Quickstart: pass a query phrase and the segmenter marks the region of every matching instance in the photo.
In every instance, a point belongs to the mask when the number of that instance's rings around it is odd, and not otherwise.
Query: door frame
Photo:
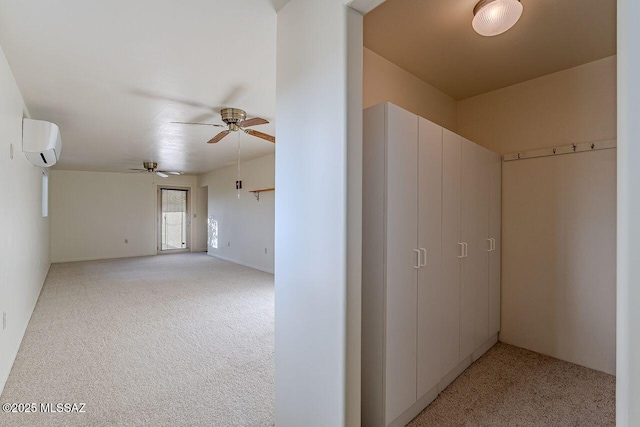
[[[157,254],[166,254],[190,252],[192,250],[191,227],[192,223],[191,218],[191,213],[192,209],[191,204],[191,200],[192,186],[182,186],[158,184],[157,187],[156,215],[157,220],[156,223],[156,250]],[[185,191],[187,192],[186,209],[187,232],[186,233],[186,248],[166,250],[161,250],[162,234],[162,220],[161,216],[162,212],[162,189]]]

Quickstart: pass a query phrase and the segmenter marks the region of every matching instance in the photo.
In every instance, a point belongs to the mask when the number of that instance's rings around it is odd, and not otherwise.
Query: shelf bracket
[[[275,188],[262,188],[264,189],[251,190],[248,192],[252,193],[255,197],[258,202],[260,199],[260,193],[265,192],[271,191],[275,191]]]

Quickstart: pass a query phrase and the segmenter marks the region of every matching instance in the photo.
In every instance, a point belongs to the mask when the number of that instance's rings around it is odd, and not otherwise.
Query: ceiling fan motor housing
[[[225,108],[221,110],[221,115],[222,121],[229,125],[229,129],[233,131],[237,131],[239,129],[238,124],[246,119],[246,112],[243,110],[235,108]]]
[[[154,170],[157,169],[157,163],[155,162],[144,162],[142,166],[150,172],[156,171]]]

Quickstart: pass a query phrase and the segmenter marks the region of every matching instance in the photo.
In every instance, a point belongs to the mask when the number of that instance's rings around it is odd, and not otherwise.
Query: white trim
[[[345,0],[345,4],[351,8],[357,11],[363,15],[365,15],[386,1],[387,0]]]
[[[253,265],[228,258],[217,255],[213,255],[213,254],[207,252],[207,255],[217,258],[224,261],[230,262],[236,264],[256,270],[271,274],[275,274],[273,270],[266,269]]]

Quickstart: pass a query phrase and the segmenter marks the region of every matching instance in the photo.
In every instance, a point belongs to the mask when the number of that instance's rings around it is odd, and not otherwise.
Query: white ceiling
[[[471,25],[474,7],[478,0],[388,0],[364,17],[364,43],[366,47],[456,99],[463,99],[607,57],[616,54],[616,0],[521,0],[524,10],[520,21],[506,33],[495,37],[483,37],[475,33]]]
[[[142,167],[142,161],[156,161],[161,169],[182,171],[188,173],[203,173],[232,163],[236,160],[237,134],[229,136],[216,145],[205,144],[220,129],[211,127],[175,125],[171,121],[212,121],[220,123],[219,108],[229,106],[245,109],[250,116],[264,117],[272,123],[254,128],[275,135],[276,10],[287,0],[194,0],[183,2],[173,0],[97,1],[75,0],[1,0],[0,5],[0,42],[32,118],[50,121],[60,125],[63,142],[62,155],[58,167],[64,169],[119,171]],[[274,144],[243,134],[240,138],[243,159],[274,153]]]

